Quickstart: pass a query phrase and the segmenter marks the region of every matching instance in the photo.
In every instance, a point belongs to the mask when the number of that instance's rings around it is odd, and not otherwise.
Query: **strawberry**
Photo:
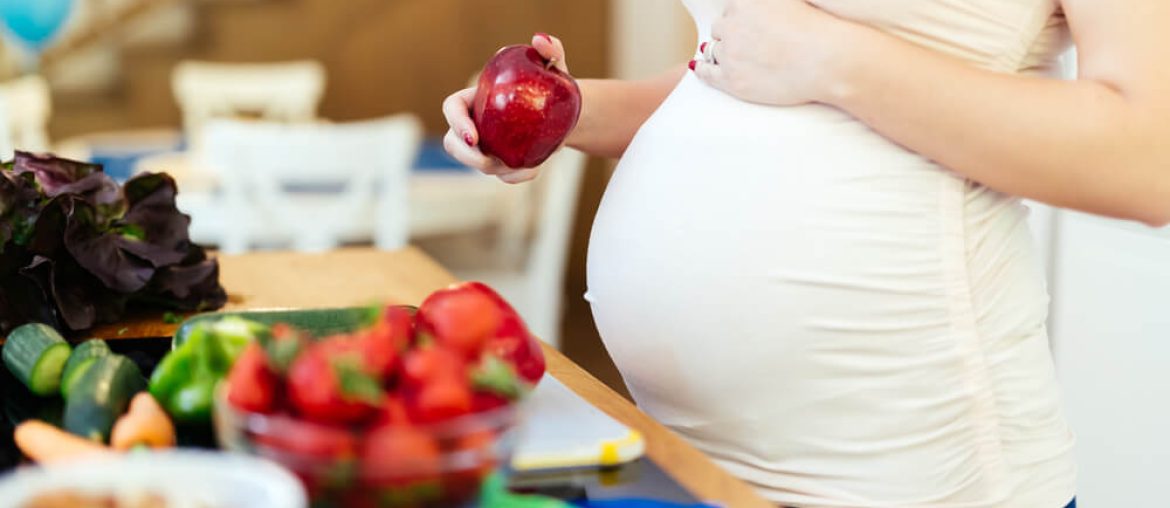
[[[277,462],[310,465],[296,468],[296,472],[311,495],[315,496],[345,488],[352,482],[358,455],[358,441],[348,429],[281,418],[275,418],[268,421],[265,432],[254,436],[257,454]]]
[[[386,426],[406,426],[412,423],[405,403],[401,397],[397,395],[388,395],[383,405],[379,410],[376,416],[373,424],[375,427]]]
[[[417,320],[420,334],[432,337],[436,343],[449,348],[471,358],[478,356],[485,342],[500,327],[502,316],[499,307],[488,295],[471,289],[465,285],[456,285],[433,293],[423,302],[418,311]]]
[[[466,372],[466,362],[460,355],[450,350],[432,345],[428,345],[409,351],[404,358],[402,365],[402,381],[408,387],[416,388],[424,386],[434,379],[442,377],[464,377]]]
[[[465,379],[453,376],[441,376],[432,379],[420,387],[407,398],[407,408],[412,420],[424,424],[436,423],[458,417],[470,413],[472,408],[472,392]]]
[[[485,342],[484,351],[494,355],[512,365],[518,375],[528,384],[535,385],[544,375],[546,368],[546,363],[540,343],[526,328],[518,317],[505,319],[505,323],[500,330]]]
[[[257,342],[251,342],[243,351],[237,359],[229,373],[227,400],[236,408],[243,411],[261,413],[271,413],[276,407],[277,393],[279,380],[271,368],[263,348]]]
[[[382,315],[381,326],[388,331],[388,338],[395,346],[398,352],[404,351],[409,345],[415,334],[415,321],[414,312],[407,307],[397,306],[387,306]]]
[[[427,299],[419,310],[420,332],[433,335],[440,344],[449,345],[460,343],[443,333],[454,334],[448,330],[458,330],[460,340],[473,334],[479,350],[492,353],[513,366],[517,374],[528,384],[536,384],[544,374],[546,366],[542,348],[538,339],[532,335],[515,309],[500,295],[490,287],[480,282],[465,282],[437,292]],[[469,358],[478,358],[480,351],[470,352],[470,348],[456,347]],[[485,308],[484,301],[491,303],[492,311]],[[483,337],[478,336],[487,328],[492,328]],[[452,295],[459,295],[461,299],[454,299]],[[427,302],[433,302],[429,308]]]
[[[353,347],[353,343],[345,339],[332,338],[311,345],[293,362],[289,369],[287,383],[288,396],[293,407],[304,417],[313,421],[327,423],[352,423],[360,421],[372,415],[384,400],[385,395],[379,382],[367,372],[363,358]]]
[[[401,355],[409,346],[414,331],[413,316],[408,308],[393,306],[386,308],[371,327],[353,334],[353,338],[357,343],[356,347],[362,354],[369,372],[383,382],[389,379],[396,368]]]
[[[368,435],[361,454],[361,472],[363,480],[379,492],[380,501],[391,506],[416,506],[433,500],[438,496],[441,455],[437,441],[426,433],[412,426],[379,426]]]
[[[279,418],[269,420],[269,427],[264,434],[255,435],[255,439],[258,444],[267,449],[281,454],[285,454],[322,463],[352,459],[357,456],[357,441],[352,433],[343,428]]]
[[[472,401],[472,412],[479,413],[494,410],[505,406],[509,403],[508,399],[494,393],[479,391],[474,391]]]

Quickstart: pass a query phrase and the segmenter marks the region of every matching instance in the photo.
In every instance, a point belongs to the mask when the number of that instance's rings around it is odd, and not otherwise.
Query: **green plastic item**
[[[502,475],[497,472],[486,478],[481,488],[480,500],[478,506],[482,508],[572,508],[572,505],[558,499],[543,496],[514,494],[507,489]]]
[[[370,323],[373,317],[371,313],[380,308],[370,307],[346,307],[342,308],[294,310],[251,311],[210,313],[193,316],[183,323],[173,337],[172,347],[177,349],[187,341],[195,329],[206,324],[212,324],[224,328],[228,332],[257,327],[266,328],[278,323],[284,323],[317,336],[323,336],[347,332],[362,328]],[[250,325],[239,325],[242,321]]]

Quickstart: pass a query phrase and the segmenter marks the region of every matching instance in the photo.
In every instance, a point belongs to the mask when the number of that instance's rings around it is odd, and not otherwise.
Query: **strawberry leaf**
[[[362,370],[360,357],[350,356],[336,359],[332,365],[337,378],[342,399],[352,402],[363,402],[372,405],[379,405],[383,402],[385,394],[380,383],[372,376]]]
[[[484,354],[480,362],[471,373],[472,384],[477,389],[493,393],[511,400],[519,399],[527,390],[512,366],[493,354]]]

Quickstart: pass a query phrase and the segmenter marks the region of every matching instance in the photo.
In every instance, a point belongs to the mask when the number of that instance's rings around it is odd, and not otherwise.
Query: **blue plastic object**
[[[716,508],[715,506],[706,504],[682,504],[651,500],[649,499],[608,499],[606,500],[595,500],[576,502],[573,505],[582,508]]]
[[[73,9],[74,0],[0,0],[0,19],[11,35],[30,48],[38,51],[44,48],[48,44],[64,25]]]

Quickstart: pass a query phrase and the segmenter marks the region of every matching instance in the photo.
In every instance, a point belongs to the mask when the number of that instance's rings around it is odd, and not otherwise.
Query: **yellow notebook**
[[[613,466],[639,459],[645,453],[645,443],[640,433],[622,424],[587,402],[550,375],[546,375],[534,390],[526,404],[524,424],[520,430],[511,465],[517,471]]]

